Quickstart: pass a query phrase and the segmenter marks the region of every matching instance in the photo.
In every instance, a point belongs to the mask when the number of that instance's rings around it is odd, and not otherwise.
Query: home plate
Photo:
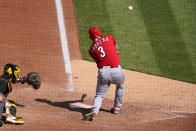
[[[74,103],[72,103],[70,104],[70,108],[86,108],[87,109],[92,107],[92,106],[78,102]]]

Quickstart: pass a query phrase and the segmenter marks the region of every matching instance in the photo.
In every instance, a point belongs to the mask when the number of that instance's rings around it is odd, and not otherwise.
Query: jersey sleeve
[[[108,35],[111,40],[113,41],[114,45],[115,47],[116,45],[116,41],[112,35]]]

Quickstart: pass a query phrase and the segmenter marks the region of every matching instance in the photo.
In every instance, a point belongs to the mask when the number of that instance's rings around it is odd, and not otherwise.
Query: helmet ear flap
[[[11,64],[7,64],[4,66],[4,70],[3,74],[9,76],[10,78],[13,72]]]
[[[10,67],[5,71],[10,75],[12,75],[13,72],[11,67]]]

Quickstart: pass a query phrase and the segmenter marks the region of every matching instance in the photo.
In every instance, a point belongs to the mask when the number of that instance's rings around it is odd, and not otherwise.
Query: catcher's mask
[[[99,27],[91,27],[89,30],[89,37],[92,39],[94,39],[98,37],[98,36],[102,36],[101,31],[97,28]]]
[[[4,66],[4,70],[3,74],[7,76],[8,76],[9,79],[12,78],[12,82],[15,83],[17,82],[17,78],[19,77],[20,69],[17,65],[13,64],[9,64],[11,63],[7,64]]]

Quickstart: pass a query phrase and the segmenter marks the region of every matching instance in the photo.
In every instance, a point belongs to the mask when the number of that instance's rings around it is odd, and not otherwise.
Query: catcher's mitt
[[[40,76],[37,72],[31,72],[27,74],[26,79],[27,84],[33,86],[34,89],[39,89],[41,85]]]

